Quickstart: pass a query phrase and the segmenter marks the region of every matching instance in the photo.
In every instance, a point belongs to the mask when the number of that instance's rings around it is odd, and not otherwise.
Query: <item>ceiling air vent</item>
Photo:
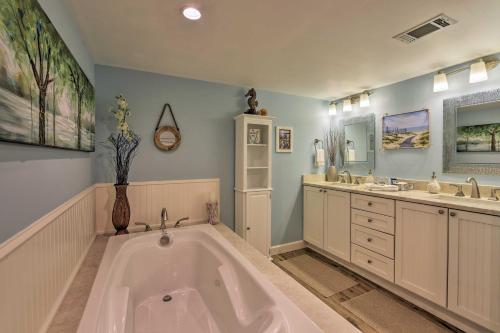
[[[437,31],[446,27],[453,24],[457,23],[457,21],[443,14],[441,14],[428,21],[393,37],[393,38],[401,41],[405,43],[411,43],[433,32]]]

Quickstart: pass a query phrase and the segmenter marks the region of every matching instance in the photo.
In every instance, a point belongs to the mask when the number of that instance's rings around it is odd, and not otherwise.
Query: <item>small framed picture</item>
[[[291,153],[293,150],[293,128],[289,127],[276,126],[276,152],[287,153]]]
[[[254,128],[249,128],[248,133],[248,143],[251,144],[260,144],[261,142],[260,133],[260,129]]]

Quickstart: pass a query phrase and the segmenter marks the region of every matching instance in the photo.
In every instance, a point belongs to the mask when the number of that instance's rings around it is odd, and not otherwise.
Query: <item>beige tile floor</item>
[[[76,332],[88,298],[107,244],[108,236],[98,236],[94,241],[89,250],[81,266],[61,304],[47,332],[50,333],[71,333]]]
[[[365,279],[319,254],[309,249],[304,249],[274,256],[272,261],[334,310],[363,332],[370,333],[429,333],[434,332],[438,333],[463,332],[425,311],[405,301],[397,296]],[[295,274],[287,270],[283,262],[287,260],[302,255],[311,256],[329,267],[357,282],[354,286],[338,292],[327,298],[303,280],[309,280],[311,274],[307,274],[307,268],[304,272],[308,279],[301,280],[304,274]]]

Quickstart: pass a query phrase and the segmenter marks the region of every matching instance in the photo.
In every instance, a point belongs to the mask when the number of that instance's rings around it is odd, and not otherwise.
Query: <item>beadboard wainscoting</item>
[[[189,217],[189,221],[184,223],[196,223],[208,221],[208,214],[206,204],[211,197],[219,202],[219,179],[199,179],[197,180],[183,180],[136,182],[130,183],[127,193],[131,209],[131,214],[129,230],[143,230],[144,226],[135,226],[134,222],[145,222],[153,226],[159,226],[162,207],[167,208],[169,217],[167,225],[172,224],[182,217]],[[113,184],[109,183],[96,184],[96,234],[106,234],[115,232],[112,222],[112,213],[115,196],[115,190]]]
[[[35,332],[44,332],[47,328],[95,237],[95,187],[91,186],[71,199],[44,216],[0,245],[0,331],[5,332],[28,333]]]

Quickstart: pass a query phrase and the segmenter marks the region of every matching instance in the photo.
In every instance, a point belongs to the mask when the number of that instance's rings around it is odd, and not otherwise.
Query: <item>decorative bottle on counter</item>
[[[441,188],[436,176],[435,172],[434,171],[430,182],[428,183],[427,188],[428,192],[431,193],[436,194],[440,192]]]

